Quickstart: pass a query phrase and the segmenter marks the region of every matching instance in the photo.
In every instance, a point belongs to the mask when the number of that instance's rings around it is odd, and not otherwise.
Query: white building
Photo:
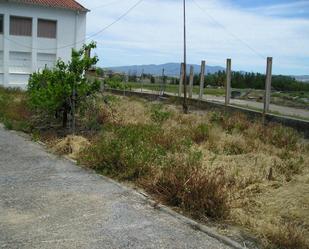
[[[19,87],[24,88],[28,81],[29,75],[33,72],[45,67],[52,67],[58,58],[68,61],[70,58],[72,48],[80,48],[85,41],[86,23],[86,14],[89,11],[74,0],[0,0],[0,84],[9,87]]]

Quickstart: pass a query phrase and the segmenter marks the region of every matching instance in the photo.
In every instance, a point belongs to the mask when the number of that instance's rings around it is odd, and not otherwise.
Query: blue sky
[[[265,72],[266,57],[271,55],[274,59],[274,74],[296,74],[294,75],[309,74],[309,0],[187,0],[188,26],[188,62],[199,64],[202,59],[206,60],[208,65],[217,65],[224,66],[226,58],[232,58],[233,70],[242,70],[258,72]],[[131,13],[108,29],[92,38],[99,43],[96,52],[100,59],[100,66],[114,66],[140,64],[159,64],[169,62],[182,62],[182,0],[145,0],[136,7]],[[87,27],[87,34],[92,34],[111,23],[138,1],[136,0],[80,0],[80,2],[92,11],[88,14]]]

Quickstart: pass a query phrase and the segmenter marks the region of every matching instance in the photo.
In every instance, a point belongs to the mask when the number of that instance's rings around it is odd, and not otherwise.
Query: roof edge
[[[90,10],[86,8],[82,5],[76,1],[74,0],[73,1],[80,7],[78,8],[74,8],[62,6],[54,6],[50,4],[38,3],[29,2],[25,0],[6,0],[6,2],[11,3],[9,2],[13,3],[29,5],[45,7],[51,7],[49,8],[59,9],[70,10],[76,12],[90,12]]]

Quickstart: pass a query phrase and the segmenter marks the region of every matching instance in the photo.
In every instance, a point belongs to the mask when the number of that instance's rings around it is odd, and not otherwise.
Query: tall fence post
[[[179,84],[179,89],[178,96],[181,97],[183,92],[183,86],[184,70],[184,63],[181,63],[180,75]]]
[[[159,95],[162,96],[164,95],[164,91],[165,77],[165,70],[163,67],[162,72],[161,83],[160,87],[160,91]]]
[[[204,60],[201,62],[201,66],[200,81],[200,87],[199,96],[199,100],[202,100],[203,99],[204,89],[204,84],[205,74],[205,70],[206,62]]]
[[[265,87],[264,102],[264,109],[263,113],[265,114],[270,111],[269,110],[271,94],[271,90],[272,74],[272,65],[273,59],[272,57],[268,57],[267,60],[266,77]]]
[[[194,68],[192,64],[190,68],[190,72],[189,87],[189,98],[191,98],[192,100],[193,94],[193,89],[194,73]]]
[[[144,74],[144,69],[142,69],[141,77],[140,78],[141,92],[143,92],[143,88]]]
[[[232,65],[231,59],[227,59],[226,66],[226,78],[225,93],[226,97],[225,95],[225,105],[229,105],[230,104],[231,92],[231,63]]]

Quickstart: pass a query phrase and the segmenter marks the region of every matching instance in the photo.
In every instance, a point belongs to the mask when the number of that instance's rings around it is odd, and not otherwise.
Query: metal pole
[[[184,113],[188,113],[187,96],[187,80],[186,65],[187,61],[186,46],[186,0],[183,0],[183,6],[184,28],[184,72],[183,77],[184,77],[183,81],[184,87],[184,94],[183,105],[183,109]]]

